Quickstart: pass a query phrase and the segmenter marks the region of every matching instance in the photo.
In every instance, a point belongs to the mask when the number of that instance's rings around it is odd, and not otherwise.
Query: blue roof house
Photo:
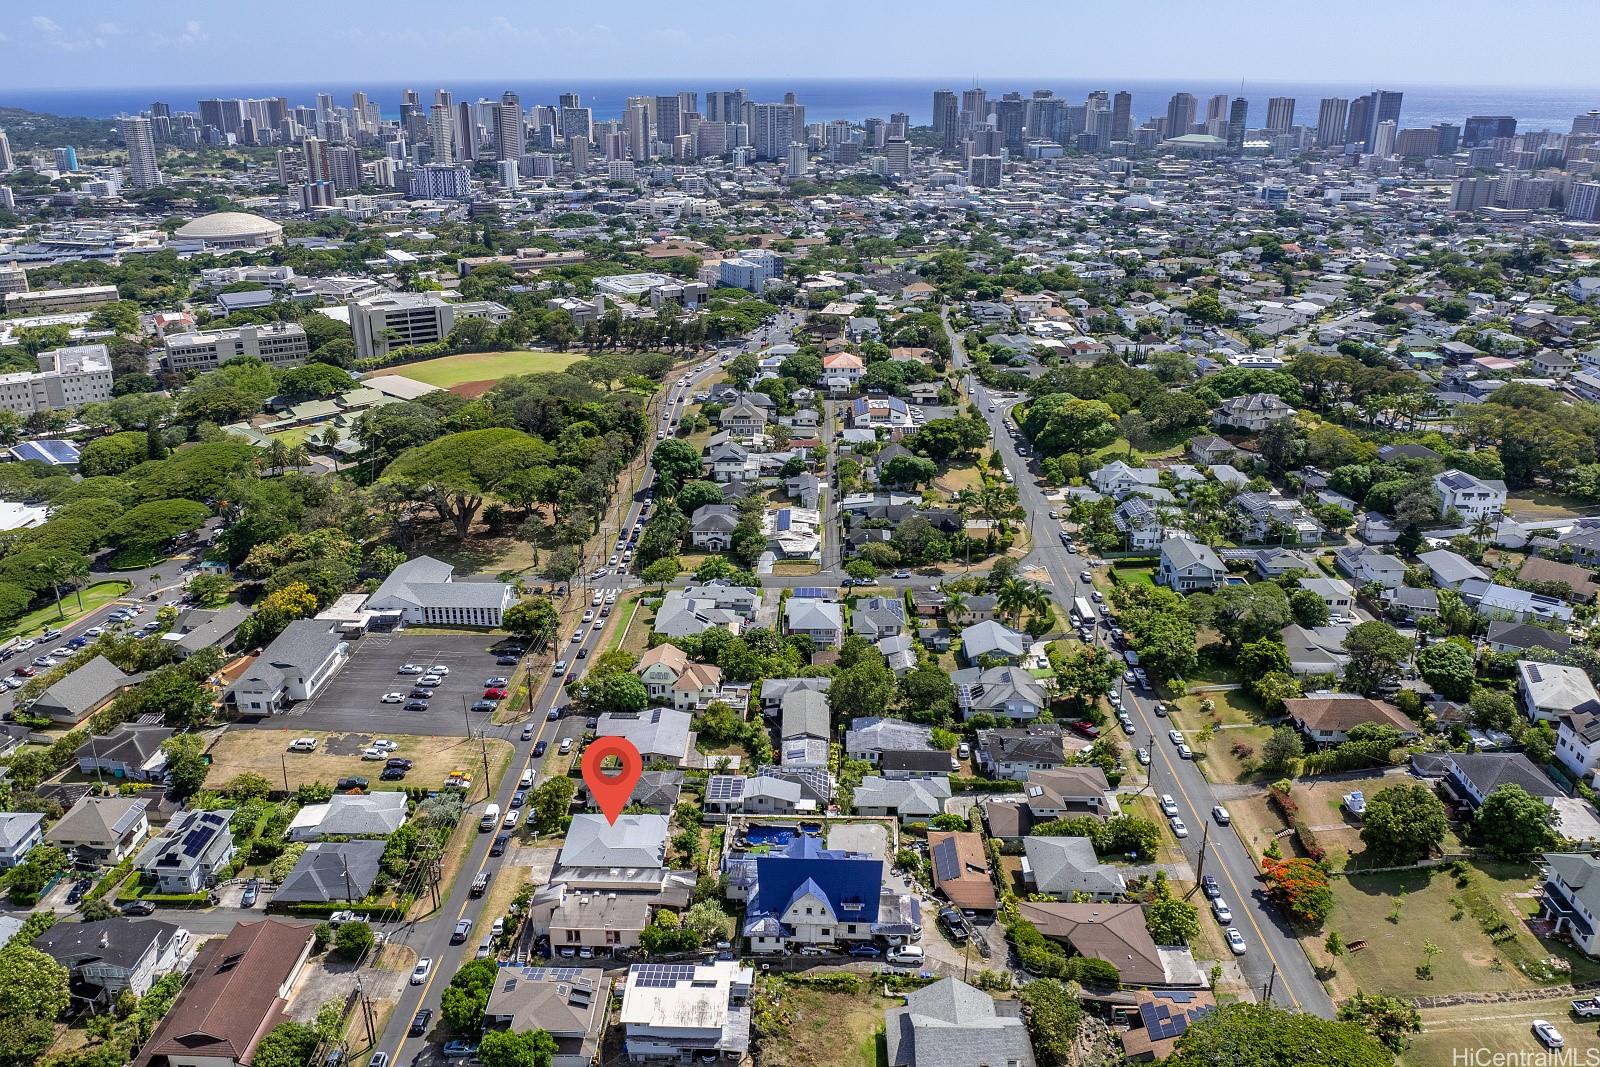
[[[883,861],[863,853],[825,849],[818,837],[798,834],[782,850],[755,857],[743,931],[753,953],[769,953],[795,949],[806,944],[838,947],[841,952],[856,944],[870,944],[876,938],[906,941],[920,934],[920,911],[915,898],[883,891]]]

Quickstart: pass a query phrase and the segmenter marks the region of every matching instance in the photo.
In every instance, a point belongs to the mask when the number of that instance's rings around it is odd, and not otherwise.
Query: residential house
[[[745,395],[722,409],[718,416],[718,423],[721,428],[736,437],[750,438],[764,433],[770,418],[765,407],[754,402],[751,396]]]
[[[667,817],[657,814],[624,814],[612,825],[603,815],[578,814],[573,816],[550,879],[550,883],[567,883],[577,888],[600,891],[660,891],[671,879],[665,861],[668,826]]]
[[[786,696],[796,690],[810,690],[826,694],[833,680],[827,676],[819,678],[769,678],[763,680],[760,701],[763,714],[773,715],[778,713]]]
[[[1476,809],[1488,795],[1501,785],[1513,784],[1553,806],[1565,794],[1522,752],[1468,752],[1445,754],[1445,787],[1471,809]]]
[[[1581,705],[1600,699],[1600,694],[1582,668],[1520,659],[1517,664],[1519,694],[1525,712],[1531,720],[1553,721],[1571,713]]]
[[[348,644],[326,623],[308,619],[293,620],[244,671],[228,690],[227,697],[239,715],[255,717],[280,714],[295,702],[311,699],[321,690],[348,658]]]
[[[156,726],[136,725],[123,723],[104,736],[92,736],[75,752],[80,772],[87,776],[109,776],[116,779],[147,782],[159,780],[165,774],[167,759],[161,745],[173,736],[174,730]]]
[[[1279,632],[1290,660],[1291,673],[1299,679],[1327,674],[1341,674],[1351,658],[1342,646],[1350,628],[1341,624],[1310,628],[1292,624]]]
[[[855,815],[897,818],[903,825],[915,822],[926,823],[936,816],[944,813],[945,803],[952,795],[948,777],[893,779],[871,775],[864,777],[852,792]]]
[[[1074,955],[1105,961],[1116,966],[1123,985],[1133,987],[1168,986],[1168,969],[1161,952],[1146,926],[1142,907],[1136,903],[1089,903],[1018,901],[1018,912],[1020,917],[1034,926],[1044,937],[1067,946]]]
[[[1491,620],[1484,638],[1486,648],[1493,653],[1521,652],[1531,648],[1543,648],[1559,654],[1566,651],[1572,645],[1572,638],[1565,634],[1531,623],[1512,622],[1501,620]]]
[[[1210,591],[1223,584],[1226,578],[1226,568],[1221,559],[1209,546],[1187,539],[1169,537],[1160,544],[1160,557],[1156,578],[1158,582],[1180,592]]]
[[[1600,764],[1600,701],[1582,704],[1557,721],[1556,757],[1578,780],[1588,780]]]
[[[1130,1020],[1130,1028],[1119,1033],[1124,1055],[1130,1063],[1146,1063],[1169,1060],[1189,1027],[1216,1011],[1217,1005],[1212,992],[1204,989],[1159,989],[1137,988],[1132,991],[1135,1001],[1135,1017]]]
[[[852,426],[858,428],[910,429],[914,424],[909,405],[897,397],[877,395],[856,398],[852,403],[850,417]]]
[[[783,816],[817,813],[817,801],[804,797],[802,787],[795,781],[763,775],[751,776],[730,775],[710,775],[707,782],[703,810],[708,821],[725,821],[731,815]]]
[[[1573,945],[1588,956],[1600,956],[1600,859],[1589,853],[1546,853],[1544,879],[1541,885],[1539,919],[1552,924],[1552,933],[1569,937]]]
[[[487,581],[456,582],[453,578],[454,566],[426,555],[407,560],[389,574],[368,600],[367,608],[375,613],[388,614],[398,622],[416,625],[438,625],[490,628],[500,627],[505,609],[516,603],[518,598],[514,587],[506,583]]]
[[[935,889],[954,906],[971,911],[992,912],[998,908],[997,894],[982,836],[976,832],[958,831],[942,831],[930,829],[928,833],[928,847]]]
[[[734,960],[722,959],[678,965],[631,964],[626,978],[618,1018],[628,1059],[632,1064],[688,1063],[692,1062],[738,1064],[747,1061],[751,1045],[751,998],[754,986],[754,970]]]
[[[785,635],[808,635],[818,648],[837,648],[842,641],[844,630],[842,606],[836,602],[811,597],[791,596],[783,603],[783,631]]]
[[[74,855],[77,862],[98,865],[114,865],[133,853],[148,835],[147,799],[132,797],[83,795],[44,835],[47,842]]]
[[[1418,554],[1418,560],[1429,570],[1433,583],[1442,588],[1459,589],[1464,582],[1475,579],[1487,582],[1490,576],[1458,553],[1445,549],[1438,549]]]
[[[977,742],[974,752],[978,767],[989,777],[1018,781],[1026,780],[1033,771],[1057,769],[1066,763],[1065,736],[1059,725],[1051,724],[1035,724],[1020,728],[979,729],[976,736]]]
[[[228,935],[207,941],[189,971],[189,978],[177,999],[133,1061],[133,1067],[248,1067],[259,1043],[269,1030],[282,1021],[288,997],[299,979],[314,944],[314,923],[292,924],[274,920],[238,923]]]
[[[1517,574],[1518,579],[1527,582],[1549,583],[1565,588],[1565,598],[1577,603],[1593,603],[1600,588],[1590,577],[1591,571],[1587,568],[1531,555],[1524,561]]]
[[[1374,583],[1386,592],[1403,586],[1406,569],[1404,562],[1397,557],[1362,546],[1350,546],[1335,551],[1335,565],[1337,570],[1346,575],[1357,588],[1362,588]]]
[[[1217,427],[1230,427],[1259,434],[1270,426],[1294,417],[1297,411],[1274,394],[1256,393],[1226,399],[1212,415],[1212,424]]]
[[[762,529],[773,551],[781,558],[820,561],[820,553],[822,517],[818,510],[796,507],[785,507],[764,513],[762,520]]]
[[[188,931],[172,923],[153,920],[135,921],[121,917],[85,922],[59,922],[33,939],[32,946],[67,969],[70,987],[78,999],[103,1006],[114,1003],[124,990],[141,998],[156,980],[175,970],[190,940]]]
[[[998,600],[994,594],[978,594],[962,598],[958,608],[951,613],[951,621],[958,626],[969,627],[982,622],[995,620]]]
[[[171,629],[159,637],[163,644],[172,649],[175,658],[181,661],[198,652],[211,647],[226,648],[232,643],[239,627],[250,614],[250,606],[237,602],[231,602],[218,609],[191,608],[183,612],[174,623]]]
[[[632,743],[646,764],[660,760],[680,767],[690,752],[692,713],[674,708],[651,707],[641,711],[607,712],[599,716],[596,737],[620,737]]]
[[[854,719],[845,736],[845,752],[850,759],[864,761],[876,768],[885,752],[922,750],[934,751],[931,740],[932,727],[895,718],[877,717],[859,717]]]
[[[904,603],[901,598],[875,596],[858,601],[852,613],[851,622],[851,632],[865,636],[874,641],[887,637],[897,636],[905,632],[905,614]]]
[[[658,609],[652,630],[670,636],[690,636],[700,634],[715,626],[725,628],[736,634],[753,618],[761,600],[759,591],[718,580],[667,591]]]
[[[290,841],[312,841],[331,838],[386,838],[400,828],[407,820],[407,798],[403,792],[383,790],[371,793],[342,793],[333,795],[328,802],[304,805],[298,810],[287,828],[286,835]]]
[[[989,994],[951,976],[905,994],[905,1006],[885,1011],[885,1067],[1035,1067],[1036,1060],[1019,1001],[997,1001]]]
[[[1420,736],[1418,728],[1410,719],[1389,703],[1352,694],[1336,693],[1284,700],[1285,713],[1291,722],[1315,745],[1323,747],[1339,744],[1347,740],[1349,731],[1356,726],[1366,723],[1391,726],[1399,731],[1402,740],[1413,740]]]
[[[1571,606],[1561,599],[1526,589],[1470,578],[1461,584],[1458,590],[1462,599],[1482,617],[1522,622],[1535,621],[1551,624],[1563,624],[1571,621],[1573,614]]]
[[[499,968],[484,1011],[485,1025],[522,1034],[541,1030],[553,1037],[556,1047],[549,1067],[591,1067],[598,1062],[612,984],[600,968],[513,966]]]
[[[1321,537],[1321,527],[1298,502],[1260,492],[1246,491],[1236,495],[1229,506],[1240,522],[1243,540],[1260,542],[1273,541],[1303,544],[1317,542]]]
[[[990,620],[967,627],[961,633],[961,659],[972,667],[993,663],[1017,664],[1027,652],[1029,645],[1028,637],[1003,625],[999,621]]]
[[[1094,766],[1068,766],[1050,770],[1036,770],[1029,773],[1024,787],[1022,802],[1028,809],[1034,823],[1087,816],[1102,819],[1119,811],[1113,791],[1102,769]]]
[[[336,901],[354,903],[362,900],[370,894],[379,876],[386,842],[381,840],[351,840],[337,842],[319,841],[310,845],[274,893],[274,904],[326,904]]]
[[[807,945],[844,945],[869,943],[880,936],[902,942],[920,936],[920,909],[915,896],[884,888],[884,864],[880,858],[865,853],[824,848],[819,838],[804,834],[793,837],[787,844],[742,863],[738,872],[730,871],[730,893],[747,896],[743,934],[753,955],[784,951]]]
[[[682,795],[685,773],[681,770],[643,770],[639,775],[629,799],[629,807],[638,811],[671,815]],[[586,782],[579,782],[575,796],[575,802],[584,809],[591,811],[599,810]]]
[[[1130,551],[1143,551],[1157,548],[1165,538],[1165,526],[1160,514],[1145,497],[1129,496],[1117,506],[1112,515],[1113,526],[1124,535],[1126,549]]]
[[[823,371],[818,384],[831,393],[837,394],[850,392],[865,374],[865,365],[860,357],[848,352],[834,352],[823,357]]]
[[[1204,466],[1210,466],[1231,463],[1238,451],[1234,445],[1222,438],[1214,435],[1200,435],[1190,439],[1187,445],[1188,454],[1195,463]]]
[[[717,441],[713,439],[707,446],[703,461],[707,475],[712,481],[725,484],[758,480],[760,474],[760,461],[748,448],[732,440]]]
[[[1466,523],[1472,523],[1481,518],[1487,518],[1498,523],[1506,505],[1507,493],[1505,483],[1500,480],[1485,480],[1456,469],[1450,469],[1434,476],[1432,483],[1443,513],[1447,515],[1452,510],[1458,513]]]
[[[672,704],[672,690],[679,678],[691,665],[686,654],[674,644],[669,642],[657,645],[642,654],[634,670],[646,687],[648,698],[653,704]]]
[[[1112,900],[1125,895],[1126,885],[1123,875],[1115,868],[1098,860],[1089,839],[1085,837],[1052,837],[1030,836],[1023,841],[1025,854],[1021,867],[1022,879],[1030,891],[1068,899],[1084,896],[1094,900]]]
[[[829,703],[825,694],[811,690],[796,690],[787,694],[781,702],[779,737],[784,742],[807,739],[817,739],[826,742],[831,736]]]
[[[1089,482],[1102,495],[1117,498],[1142,491],[1157,488],[1159,480],[1160,471],[1152,468],[1135,468],[1120,460],[1113,460],[1089,474]]]
[[[910,749],[906,750],[892,750],[882,753],[878,769],[882,777],[893,780],[914,779],[927,779],[944,777],[956,769],[954,757],[946,750],[934,749]]]
[[[705,504],[694,510],[690,524],[690,542],[693,547],[713,552],[724,552],[731,549],[733,534],[741,519],[738,507],[730,504]]]
[[[1044,683],[1025,670],[1012,666],[972,667],[953,672],[950,676],[956,690],[959,717],[964,720],[977,713],[1000,715],[1019,722],[1032,720],[1049,706],[1050,698]]]
[[[1317,595],[1327,606],[1330,617],[1350,617],[1354,616],[1355,591],[1351,584],[1341,579],[1333,578],[1302,578],[1299,583],[1299,588],[1309,591]]]
[[[139,854],[136,865],[143,879],[164,894],[192,894],[202,892],[216,883],[218,873],[227,867],[236,852],[230,826],[234,809],[199,810],[189,809],[174,817],[161,834],[152,838]]]
[[[1402,586],[1389,592],[1382,598],[1385,605],[1391,612],[1410,620],[1437,617],[1439,613],[1439,602],[1438,591],[1430,588],[1417,588]]]
[[[29,708],[32,713],[50,718],[55,723],[74,727],[104,706],[125,687],[137,681],[102,656],[97,655],[48,687]]]
[[[0,812],[0,869],[8,869],[17,865],[29,851],[44,840],[42,814],[30,812]]]

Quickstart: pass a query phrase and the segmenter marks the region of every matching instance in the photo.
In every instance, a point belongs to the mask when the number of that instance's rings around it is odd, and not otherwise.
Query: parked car
[[[531,739],[534,735],[535,729],[534,724],[530,723],[523,726],[520,736],[520,739],[524,741]]]
[[[1226,826],[1230,824],[1231,820],[1231,816],[1225,806],[1218,804],[1213,807],[1212,812],[1212,816],[1219,825]]]
[[[1201,884],[1203,894],[1209,899],[1217,899],[1220,895],[1220,887],[1215,876],[1209,874],[1202,877]]]
[[[408,770],[414,765],[411,759],[402,757],[389,757],[386,762],[386,768]]]
[[[418,1037],[425,1035],[433,1014],[432,1009],[428,1008],[421,1008],[414,1016],[409,1029],[409,1036]]]
[[[156,909],[153,903],[143,900],[136,900],[123,904],[119,909],[122,915],[130,917],[143,917],[153,915]]]
[[[430,706],[427,701],[413,699],[408,701],[404,706],[404,710],[416,712],[420,711],[424,712],[429,710]]]
[[[471,920],[463,918],[456,923],[450,940],[452,944],[461,943],[465,941],[470,933],[473,925]]]
[[[471,707],[471,711],[479,713],[490,713],[494,712],[497,706],[496,700],[483,699],[475,702]]]
[[[503,831],[494,838],[489,854],[496,857],[503,855],[511,839],[512,835],[509,831]]]
[[[1174,816],[1169,819],[1169,824],[1175,836],[1181,839],[1187,837],[1189,833],[1187,826],[1181,818]]]
[[[66,903],[70,905],[77,905],[93,886],[93,881],[89,879],[78,879],[71,887],[66,898]]]
[[[292,741],[288,746],[288,750],[294,752],[310,752],[315,750],[318,744],[318,739],[314,737],[301,737]]]
[[[403,781],[407,774],[407,769],[399,767],[386,767],[379,775],[380,781]]]
[[[910,966],[919,966],[925,962],[925,952],[920,946],[910,945],[891,947],[887,957],[889,963],[897,965]]]
[[[337,791],[344,792],[367,789],[369,785],[368,779],[360,776],[348,776],[338,780],[336,787]]]
[[[1534,1019],[1531,1024],[1531,1029],[1536,1039],[1546,1048],[1552,1050],[1564,1048],[1564,1038],[1552,1023],[1542,1019]]]
[[[423,669],[418,665],[410,663],[404,663],[396,672],[401,675],[419,675],[423,673]]]
[[[519,661],[517,656],[508,654],[497,657],[496,664],[503,666],[515,666]]]
[[[1246,953],[1247,947],[1243,937],[1235,927],[1229,927],[1224,931],[1231,952],[1235,955],[1242,955]]]
[[[1212,910],[1218,922],[1226,926],[1233,921],[1232,913],[1226,901],[1219,897],[1212,901]]]
[[[259,880],[252,878],[246,885],[241,897],[240,906],[246,908],[253,907],[257,902],[259,895]]]
[[[1168,817],[1176,817],[1179,813],[1179,809],[1175,802],[1175,799],[1169,794],[1161,794],[1159,798],[1159,805],[1163,814]]]
[[[852,947],[849,951],[849,955],[853,957],[866,958],[876,958],[882,955],[882,951],[875,946],[866,944],[863,944]]]
[[[390,692],[383,695],[380,702],[386,704],[390,704],[403,703],[405,699],[405,694],[398,692]]]

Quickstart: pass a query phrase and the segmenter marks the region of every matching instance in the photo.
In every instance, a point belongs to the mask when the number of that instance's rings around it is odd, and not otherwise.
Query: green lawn
[[[1346,943],[1364,939],[1366,946],[1339,959],[1335,995],[1346,996],[1357,989],[1406,997],[1466,991],[1510,990],[1600,977],[1600,964],[1584,959],[1567,947],[1537,938],[1524,921],[1535,882],[1532,866],[1502,863],[1475,863],[1465,886],[1446,868],[1334,878],[1335,908],[1322,932],[1337,930]],[[1425,960],[1424,945],[1430,942],[1439,947],[1432,959],[1432,978],[1419,977],[1415,970]],[[1306,939],[1314,961],[1325,960],[1321,935]],[[1572,972],[1542,970],[1550,958],[1571,962]],[[1404,892],[1397,922],[1390,919],[1396,899]],[[1485,923],[1498,928],[1492,937],[1485,930]]]
[[[64,595],[60,606],[65,615],[64,620],[54,603],[24,615],[8,628],[0,629],[0,639],[39,632],[52,626],[60,626],[64,622],[70,622],[126,594],[131,586],[128,582],[115,580],[92,584],[81,591],[81,610],[79,606],[79,596],[75,594]]]
[[[1113,575],[1119,584],[1154,586],[1155,565],[1113,565],[1111,569]]]
[[[421,362],[380,369],[373,374],[395,374],[447,389],[467,382],[490,381],[516,375],[561,371],[585,356],[578,353],[559,353],[524,351],[503,351],[480,353],[464,353]]]

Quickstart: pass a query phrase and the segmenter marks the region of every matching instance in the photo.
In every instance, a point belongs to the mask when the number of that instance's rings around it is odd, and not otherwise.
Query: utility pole
[[[289,788],[287,772],[286,757],[280,753],[280,761],[282,768],[284,787],[285,793],[289,792]]]
[[[1200,844],[1199,859],[1196,874],[1197,882],[1204,877],[1210,823],[1206,822],[1203,827],[1202,840]]]
[[[1264,987],[1264,992],[1263,1003],[1270,1005],[1274,988],[1277,971],[1277,966],[1274,961],[1269,978]]]

